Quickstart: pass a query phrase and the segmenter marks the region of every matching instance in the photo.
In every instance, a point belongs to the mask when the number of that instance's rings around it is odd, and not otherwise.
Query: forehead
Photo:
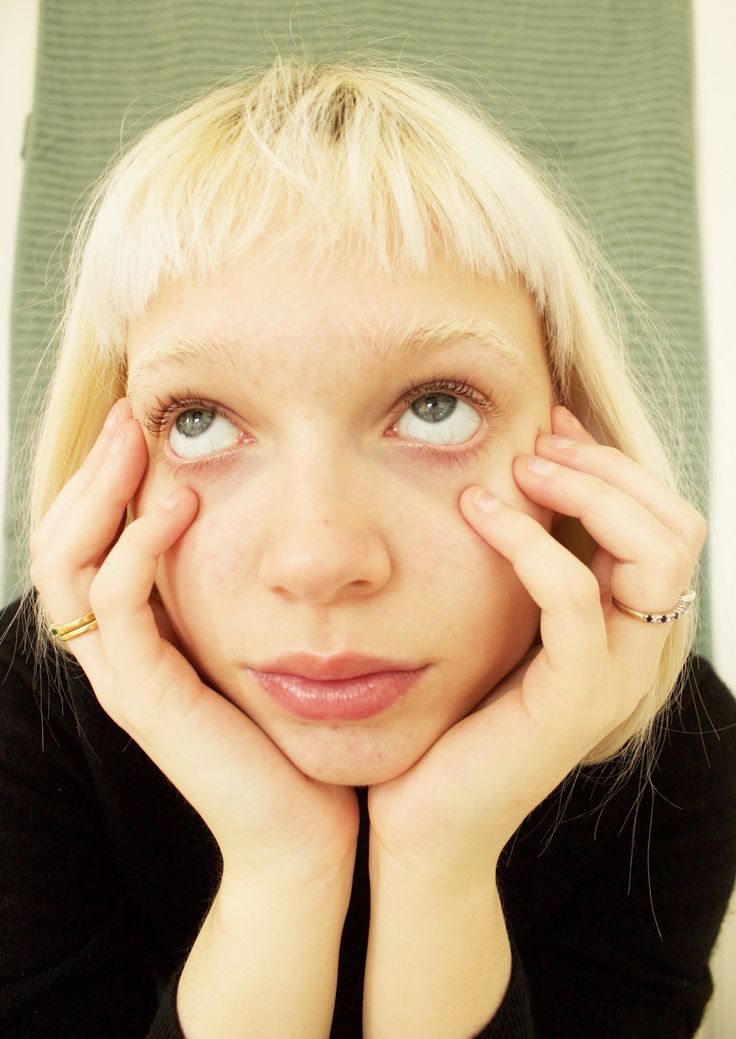
[[[302,359],[305,363],[341,359],[354,365],[405,362],[430,350],[463,344],[466,350],[487,353],[510,374],[539,374],[547,371],[543,329],[532,296],[517,282],[504,283],[467,277],[437,257],[425,273],[392,277],[372,272],[344,260],[311,267],[290,258],[266,263],[257,253],[250,253],[208,280],[175,282],[164,285],[150,303],[145,314],[128,326],[127,357],[131,381],[141,386],[159,370],[176,363],[190,365],[252,361],[262,370],[271,362]]]

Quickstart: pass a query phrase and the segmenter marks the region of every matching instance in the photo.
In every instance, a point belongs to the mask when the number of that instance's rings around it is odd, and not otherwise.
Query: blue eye
[[[169,438],[169,444],[174,454],[182,458],[197,459],[219,452],[233,446],[239,442],[240,432],[232,423],[212,409],[194,408],[179,414],[171,427]]]
[[[446,393],[430,392],[416,398],[404,414],[398,419],[393,428],[399,434],[433,444],[458,445],[472,438],[482,423],[481,417],[476,410],[459,398]]]
[[[391,432],[428,445],[427,451],[433,451],[432,445],[458,446],[472,439],[481,426],[490,430],[489,418],[497,418],[501,410],[495,399],[481,394],[461,378],[434,378],[430,381],[407,387],[401,398],[406,409],[393,422]],[[171,451],[176,457],[194,462],[218,455],[239,444],[250,442],[249,437],[234,424],[218,404],[202,400],[193,393],[182,397],[172,396],[162,399],[144,413],[144,425],[155,438],[166,436]],[[434,452],[448,461],[458,460],[462,452]]]

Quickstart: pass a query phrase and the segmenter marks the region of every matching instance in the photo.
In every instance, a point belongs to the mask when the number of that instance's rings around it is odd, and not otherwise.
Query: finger
[[[531,499],[559,513],[577,518],[598,544],[615,557],[617,564],[611,573],[611,591],[622,602],[632,595],[634,601],[651,600],[652,608],[659,613],[668,609],[690,580],[696,559],[696,552],[633,498],[597,477],[574,470],[537,456],[522,456],[514,460],[513,471],[519,486]]]
[[[136,420],[130,419],[122,423],[111,440],[92,480],[57,513],[57,527],[54,533],[53,556],[59,575],[67,580],[90,567],[96,569],[115,538],[127,508],[145,472],[147,461],[147,450],[140,426]]]
[[[460,500],[463,513],[488,544],[508,560],[525,588],[541,610],[540,625],[543,643],[551,667],[559,675],[589,676],[591,663],[606,651],[607,637],[597,581],[589,569],[531,517],[496,499],[491,500],[489,509],[481,511],[473,502],[480,487],[466,489]]]
[[[165,696],[184,666],[183,658],[170,644],[161,638],[149,601],[159,558],[174,544],[195,518],[200,503],[193,489],[181,487],[147,514],[137,519],[127,527],[101,567],[90,588],[90,601],[97,617],[102,644],[112,676],[125,676],[126,704],[109,705],[118,713],[123,709],[133,725],[145,726],[151,707],[151,689],[156,688],[159,696]]]
[[[584,443],[596,444],[597,442],[595,438],[569,409],[562,405],[554,405],[551,410],[551,427],[553,433]]]
[[[60,519],[81,493],[85,491],[94,480],[118,428],[132,414],[128,398],[120,398],[113,406],[108,414],[106,421],[93,446],[81,466],[64,486],[31,537],[30,549],[32,553],[42,551],[48,540],[56,536]]]
[[[292,781],[294,767],[241,709],[203,682],[192,663],[160,634],[150,597],[159,558],[175,545],[197,516],[200,501],[193,489],[181,487],[149,512],[132,522],[112,549],[90,589],[91,601],[99,622],[99,631],[108,667],[107,680],[94,688],[105,711],[134,739],[206,821],[217,838],[225,859],[230,856],[229,843],[239,852],[248,827],[259,826],[266,832],[272,827],[275,815],[271,798],[242,780],[246,768],[255,776],[268,775],[274,787]]]
[[[581,724],[587,731],[592,724],[605,734],[630,715],[639,701],[643,686],[639,678],[652,672],[660,657],[666,634],[647,632],[645,638],[639,629],[653,627],[641,624],[622,633],[617,619],[632,620],[612,608],[604,609],[597,580],[589,569],[531,517],[502,502],[495,502],[490,511],[480,511],[473,503],[478,487],[466,489],[461,498],[463,514],[489,545],[509,560],[521,582],[540,608],[540,632],[543,646],[530,665],[538,675],[537,687],[547,692],[534,701],[534,717],[557,724],[556,713],[571,727]],[[623,677],[619,695],[603,697],[596,676],[606,674],[613,650],[618,655],[622,675],[631,674],[631,681]]]
[[[655,477],[642,466],[617,449],[592,442],[584,442],[553,434],[538,437],[535,448],[538,455],[557,462],[569,468],[588,473],[623,492],[641,505],[695,551],[699,552],[705,539],[707,527],[702,515],[674,490]]]
[[[258,824],[270,825],[268,800],[250,798],[232,761],[246,762],[255,774],[268,774],[274,781],[292,771],[281,753],[235,705],[202,682],[193,665],[172,644],[162,638],[149,600],[159,558],[173,546],[196,518],[200,500],[191,488],[182,487],[128,526],[106,560],[92,586],[90,597],[100,625],[100,634],[109,671],[107,682],[96,692],[108,714],[129,733],[203,817],[227,854],[223,838],[233,826],[233,815],[242,810],[247,823],[252,825],[260,810],[267,817]]]
[[[90,611],[90,587],[100,565],[124,522],[127,505],[145,472],[147,452],[140,428],[135,420],[127,419],[102,445],[102,451],[98,455],[94,478],[78,485],[76,493],[68,496],[65,502],[55,501],[54,511],[55,524],[39,547],[37,542],[31,564],[31,579],[38,590],[49,614],[57,624],[64,624]],[[65,648],[78,659],[93,684],[107,668],[97,629],[93,629],[66,641]]]

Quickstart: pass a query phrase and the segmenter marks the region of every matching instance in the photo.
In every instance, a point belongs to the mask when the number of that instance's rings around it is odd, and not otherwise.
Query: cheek
[[[528,648],[529,640],[536,631],[539,611],[509,562],[468,526],[450,550],[437,548],[428,570],[437,578],[443,591],[444,617],[447,644],[463,646],[470,657],[493,662],[501,655],[505,660],[507,654],[519,656]]]
[[[159,562],[157,574],[157,583],[162,591],[165,586],[190,611],[207,610],[211,608],[213,601],[228,593],[233,583],[242,583],[243,573],[250,568],[249,554],[254,551],[248,525],[239,522],[234,514],[208,508],[200,492],[200,511],[193,524]]]
[[[380,599],[397,624],[407,608],[416,620],[439,618],[454,638],[466,639],[480,611],[485,625],[492,618],[498,628],[505,627],[504,617],[524,609],[529,600],[509,563],[487,544],[462,516],[457,502],[464,488],[475,481],[487,485],[504,499],[549,526],[552,516],[522,496],[511,474],[511,451],[508,446],[499,449],[485,471],[455,473],[410,459],[378,473],[363,469],[364,485],[353,500],[354,514],[335,508],[345,527],[339,533],[343,551],[346,537],[354,545],[356,574],[367,544],[372,552],[385,554],[390,564],[384,586],[374,589],[374,603]],[[252,610],[258,615],[274,607],[269,588],[260,582],[264,552],[273,558],[286,558],[300,523],[298,516],[282,516],[284,496],[274,492],[278,482],[273,473],[243,472],[237,468],[213,477],[179,480],[162,469],[148,475],[136,504],[144,512],[180,481],[194,487],[200,497],[200,509],[194,523],[158,564],[156,583],[171,616],[183,628],[215,625],[225,602],[230,615],[242,619]],[[330,551],[322,533],[314,544],[315,552]],[[363,601],[366,614],[376,609],[369,596]],[[306,539],[314,526],[308,522],[302,527]],[[349,558],[345,577],[350,578]]]

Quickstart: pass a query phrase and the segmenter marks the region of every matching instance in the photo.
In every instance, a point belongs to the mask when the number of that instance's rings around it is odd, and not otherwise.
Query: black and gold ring
[[[668,624],[675,621],[688,612],[696,598],[696,593],[691,589],[681,595],[674,606],[668,611],[663,612],[641,611],[631,608],[619,602],[616,598],[612,598],[613,605],[623,613],[648,623]]]

